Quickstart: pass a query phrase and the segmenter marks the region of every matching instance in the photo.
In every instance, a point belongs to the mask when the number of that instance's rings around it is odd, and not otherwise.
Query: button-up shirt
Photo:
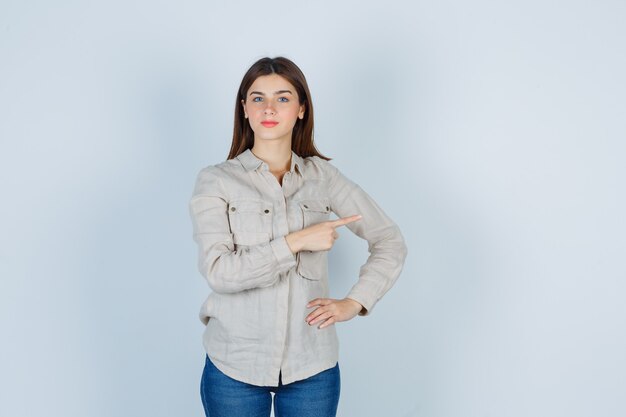
[[[198,246],[198,268],[212,291],[202,305],[198,318],[206,326],[203,336],[203,344],[207,354],[218,369],[234,379],[259,386],[278,386],[280,373],[283,385],[303,379],[335,366],[338,361],[339,344],[334,324],[320,329],[305,322],[305,317],[318,306],[305,307],[310,300],[329,297],[327,251],[301,250],[294,255],[285,238],[287,234],[330,219],[331,212],[342,218],[361,213],[362,218],[344,226],[368,243],[369,257],[361,267],[358,279],[346,296],[360,303],[364,308],[358,314],[362,316],[370,315],[375,305],[392,286],[400,275],[407,253],[407,247],[398,226],[360,186],[346,177],[330,162],[316,156],[302,158],[292,151],[290,170],[283,175],[282,186],[266,164],[248,149],[236,157],[200,170],[189,206],[193,227],[193,237]]]

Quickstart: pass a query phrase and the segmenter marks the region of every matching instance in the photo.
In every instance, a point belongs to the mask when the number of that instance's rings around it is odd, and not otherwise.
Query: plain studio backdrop
[[[622,1],[460,1],[424,2],[305,1],[243,2],[175,1],[44,2],[3,0],[0,4],[0,329],[0,417],[60,416],[64,417],[203,416],[199,385],[204,359],[198,310],[210,289],[198,271],[188,204],[198,170],[225,160],[230,146],[237,86],[248,67],[261,56],[287,56],[299,65],[309,81],[314,104],[316,144],[347,176],[362,186],[401,227],[410,251],[401,277],[369,316],[338,323],[342,383],[339,417],[496,417],[617,416],[626,414],[626,307],[625,137],[626,9]],[[367,244],[344,227],[330,255],[331,298],[343,298],[358,278],[358,270],[367,258]]]

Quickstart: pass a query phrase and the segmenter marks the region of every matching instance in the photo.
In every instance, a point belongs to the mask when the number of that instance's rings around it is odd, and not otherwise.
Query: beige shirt
[[[304,318],[317,307],[305,307],[310,300],[329,297],[327,251],[302,251],[293,255],[284,237],[290,233],[329,219],[332,211],[340,218],[360,213],[363,218],[343,226],[368,242],[369,256],[365,264],[361,266],[358,280],[346,296],[361,303],[365,307],[358,315],[368,315],[379,300],[392,286],[401,272],[407,253],[405,241],[398,227],[360,186],[346,177],[331,163],[316,156],[303,158],[292,152],[291,169],[284,174],[282,187],[265,162],[258,158],[248,149],[237,157],[202,169],[199,173],[189,205],[193,226],[193,237],[198,245],[198,267],[212,291],[201,307],[199,318],[206,326],[203,336],[203,347],[218,369],[234,379],[259,386],[278,386],[280,371],[283,385],[301,380],[334,366],[338,361],[339,344],[334,324],[318,330],[319,322],[309,326]]]

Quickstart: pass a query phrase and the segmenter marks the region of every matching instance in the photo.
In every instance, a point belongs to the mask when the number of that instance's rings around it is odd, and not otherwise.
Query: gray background
[[[318,1],[230,2],[170,1],[44,2],[4,0],[0,4],[0,277],[0,416],[203,416],[198,386],[204,360],[198,308],[210,290],[197,270],[187,206],[198,169],[225,160],[230,145],[236,89],[246,69],[259,57],[283,55],[293,59],[306,74],[314,98],[316,144],[349,177],[361,185],[403,229],[410,252],[402,275],[369,317],[338,323],[342,385],[340,417],[615,416],[626,414],[625,216],[625,138],[626,8],[621,1],[411,2]],[[331,297],[342,298],[358,277],[358,269],[367,257],[367,244],[344,228],[331,254]]]

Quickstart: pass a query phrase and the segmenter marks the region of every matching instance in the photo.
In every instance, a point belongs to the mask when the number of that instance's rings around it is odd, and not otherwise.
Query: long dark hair
[[[289,81],[296,89],[299,99],[299,104],[305,106],[305,111],[303,119],[298,118],[292,132],[292,150],[301,157],[316,156],[326,160],[332,160],[323,155],[316,149],[313,138],[314,117],[311,96],[305,77],[299,67],[289,59],[280,56],[273,58],[265,57],[258,60],[248,69],[241,82],[237,95],[235,107],[233,138],[229,155],[227,159],[231,159],[248,149],[252,148],[254,144],[254,133],[245,117],[244,111],[241,102],[242,98],[246,102],[246,93],[257,78],[264,75],[277,74]]]

